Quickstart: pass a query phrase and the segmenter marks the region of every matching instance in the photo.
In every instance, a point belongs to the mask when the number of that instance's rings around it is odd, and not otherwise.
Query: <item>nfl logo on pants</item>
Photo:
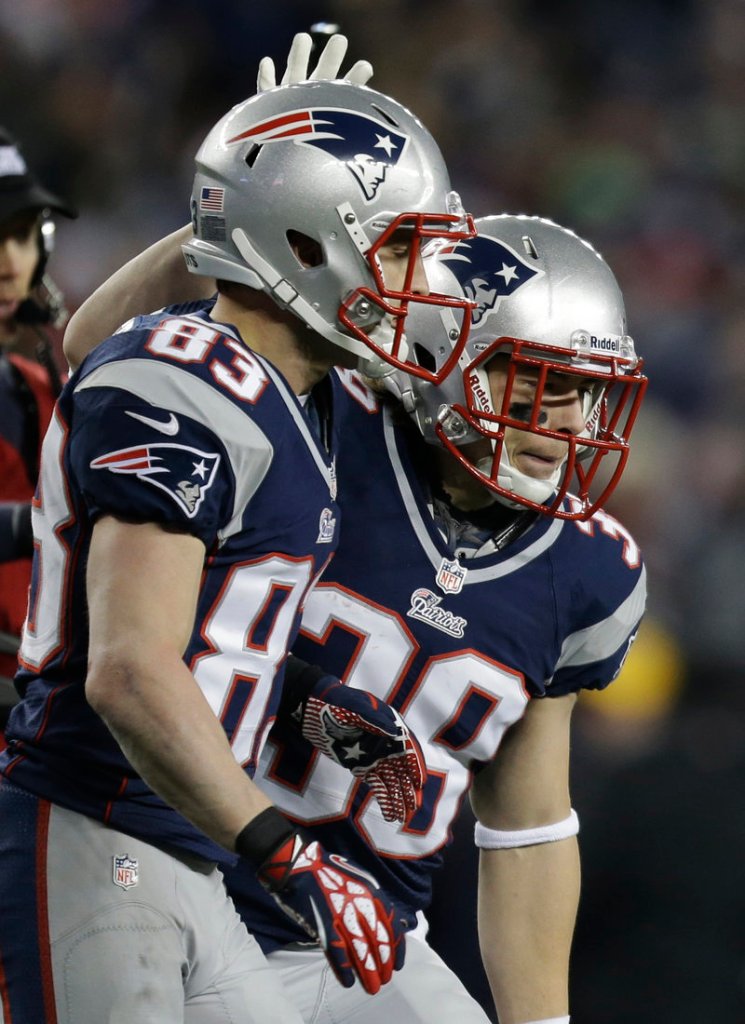
[[[118,886],[125,890],[138,884],[138,860],[130,858],[126,853],[123,856],[113,856],[113,882]]]

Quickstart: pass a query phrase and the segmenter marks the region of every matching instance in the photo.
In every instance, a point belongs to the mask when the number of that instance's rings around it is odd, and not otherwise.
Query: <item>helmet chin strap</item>
[[[538,479],[524,473],[511,464],[507,450],[503,446],[498,473],[498,482],[500,487],[537,504],[544,504],[556,491],[560,482],[563,462],[548,479]],[[492,460],[487,457],[475,462],[476,468],[487,476],[491,473]],[[513,501],[504,495],[496,494],[497,500],[511,508],[519,508],[523,507],[519,502]],[[492,447],[495,442],[491,441]]]
[[[385,352],[393,353],[395,338],[395,328],[390,315],[384,315],[380,322],[366,332],[372,342]],[[370,350],[361,366],[361,371],[372,378],[380,379],[392,373],[397,368],[380,357]],[[398,358],[405,361],[409,358],[409,347],[404,334],[399,340],[399,347]]]
[[[548,479],[539,479],[524,473],[511,463],[506,445],[502,445],[497,480],[500,487],[537,504],[543,504],[555,493],[560,483],[564,462],[560,463]],[[480,367],[474,371],[480,384],[481,403],[487,406],[486,411],[491,411],[489,398],[491,394],[488,376],[484,368]],[[487,477],[491,477],[493,457],[496,442],[491,438],[492,457],[487,456],[475,462],[475,467]],[[523,508],[522,504],[504,495],[496,494],[497,501],[511,508]]]

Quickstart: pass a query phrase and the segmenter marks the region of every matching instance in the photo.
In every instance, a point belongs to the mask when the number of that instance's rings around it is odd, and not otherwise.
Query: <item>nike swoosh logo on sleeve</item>
[[[126,414],[163,434],[170,436],[174,436],[178,433],[180,426],[175,414],[171,413],[169,419],[164,422],[134,411],[126,410]]]

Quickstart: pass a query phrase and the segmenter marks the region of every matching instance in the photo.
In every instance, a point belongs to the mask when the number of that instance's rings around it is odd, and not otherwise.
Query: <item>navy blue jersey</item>
[[[85,570],[91,531],[97,518],[109,514],[134,522],[154,522],[195,535],[207,549],[194,627],[185,658],[212,709],[223,724],[237,760],[252,774],[277,705],[286,650],[295,639],[303,600],[336,547],[338,527],[333,439],[328,452],[287,383],[269,362],[249,350],[233,328],[211,321],[207,305],[135,318],[95,350],[63,390],[44,443],[42,471],[33,514],[37,549],[16,685],[22,698],[11,714],[0,770],[18,786],[140,838],[217,858],[226,854],[156,796],[131,768],[105,725],[84,700],[87,642]],[[333,383],[323,383],[329,408]]]
[[[257,781],[270,798],[295,820],[308,826],[329,850],[348,856],[370,871],[411,917],[430,903],[432,872],[437,868],[475,769],[494,758],[505,730],[521,717],[529,701],[607,685],[617,674],[644,610],[645,574],[638,546],[624,528],[603,512],[586,523],[541,518],[503,550],[457,559],[431,515],[428,490],[417,470],[423,458],[422,443],[400,428],[354,375],[343,374],[352,407],[344,413],[343,445],[339,457],[340,502],[345,516],[341,544],[334,561],[307,602],[295,653],[356,686],[373,692],[399,709],[422,744],[430,774],[421,808],[405,826],[387,823],[366,787],[277,721],[262,755]],[[303,937],[243,873],[228,872],[229,886],[249,928],[268,949]]]

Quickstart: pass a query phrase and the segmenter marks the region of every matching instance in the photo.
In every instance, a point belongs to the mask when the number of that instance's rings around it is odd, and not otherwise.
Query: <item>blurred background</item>
[[[258,59],[270,53],[281,68],[293,34],[321,20],[339,23],[350,39],[349,63],[364,56],[376,67],[372,84],[410,107],[436,135],[467,208],[476,215],[503,212],[547,215],[590,239],[614,268],[626,296],[630,327],[651,379],[628,470],[610,508],[642,545],[650,576],[649,614],[622,676],[607,692],[583,700],[576,717],[573,794],[582,825],[584,892],[574,953],[573,1024],[701,1024],[745,1024],[745,458],[745,1],[731,0],[281,0],[259,5],[240,0],[122,0],[106,5],[97,0],[6,0],[0,6],[0,121],[16,135],[41,179],[80,207],[80,220],[59,225],[52,273],[73,308],[114,269],[140,249],[188,220],[193,155],[212,122],[254,90]],[[490,1006],[475,944],[474,857],[469,812],[465,809],[432,915],[434,941],[478,997]]]

